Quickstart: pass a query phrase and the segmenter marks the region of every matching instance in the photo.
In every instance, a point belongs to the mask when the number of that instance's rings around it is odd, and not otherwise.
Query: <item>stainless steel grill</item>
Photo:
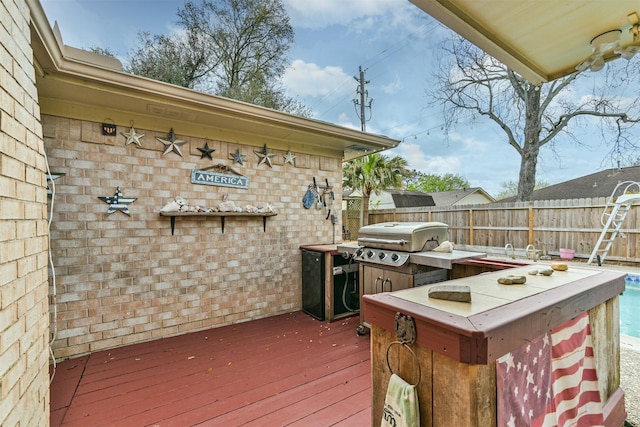
[[[357,261],[394,267],[401,267],[409,261],[411,253],[429,251],[435,248],[448,239],[448,225],[440,222],[386,222],[361,227],[358,233],[358,244],[360,248],[355,255]]]

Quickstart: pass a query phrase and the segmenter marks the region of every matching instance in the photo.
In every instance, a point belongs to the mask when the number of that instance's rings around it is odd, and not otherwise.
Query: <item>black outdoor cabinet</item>
[[[359,309],[358,267],[356,263],[344,258],[334,250],[328,251],[302,249],[302,310],[317,319],[331,321],[337,318],[352,314]]]

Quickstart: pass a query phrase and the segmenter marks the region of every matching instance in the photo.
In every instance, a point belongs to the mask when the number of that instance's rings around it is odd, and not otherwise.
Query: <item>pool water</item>
[[[637,307],[640,307],[640,276],[636,275],[628,275],[626,278],[626,289],[620,298],[620,330],[621,334],[640,338],[640,312]]]

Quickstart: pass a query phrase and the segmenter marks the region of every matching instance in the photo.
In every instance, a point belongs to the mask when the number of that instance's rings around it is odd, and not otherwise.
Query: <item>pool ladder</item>
[[[601,221],[603,229],[586,264],[591,264],[595,259],[600,266],[608,254],[616,238],[625,236],[621,231],[622,225],[632,205],[640,201],[640,182],[629,181],[619,182],[614,189],[607,202],[601,217]]]

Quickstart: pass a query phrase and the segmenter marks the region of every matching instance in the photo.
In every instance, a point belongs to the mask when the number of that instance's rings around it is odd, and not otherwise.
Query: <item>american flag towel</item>
[[[510,427],[532,426],[541,427],[592,427],[604,425],[602,406],[599,390],[589,323],[588,312],[583,314],[510,353],[497,360],[496,364],[498,399],[498,425]]]

